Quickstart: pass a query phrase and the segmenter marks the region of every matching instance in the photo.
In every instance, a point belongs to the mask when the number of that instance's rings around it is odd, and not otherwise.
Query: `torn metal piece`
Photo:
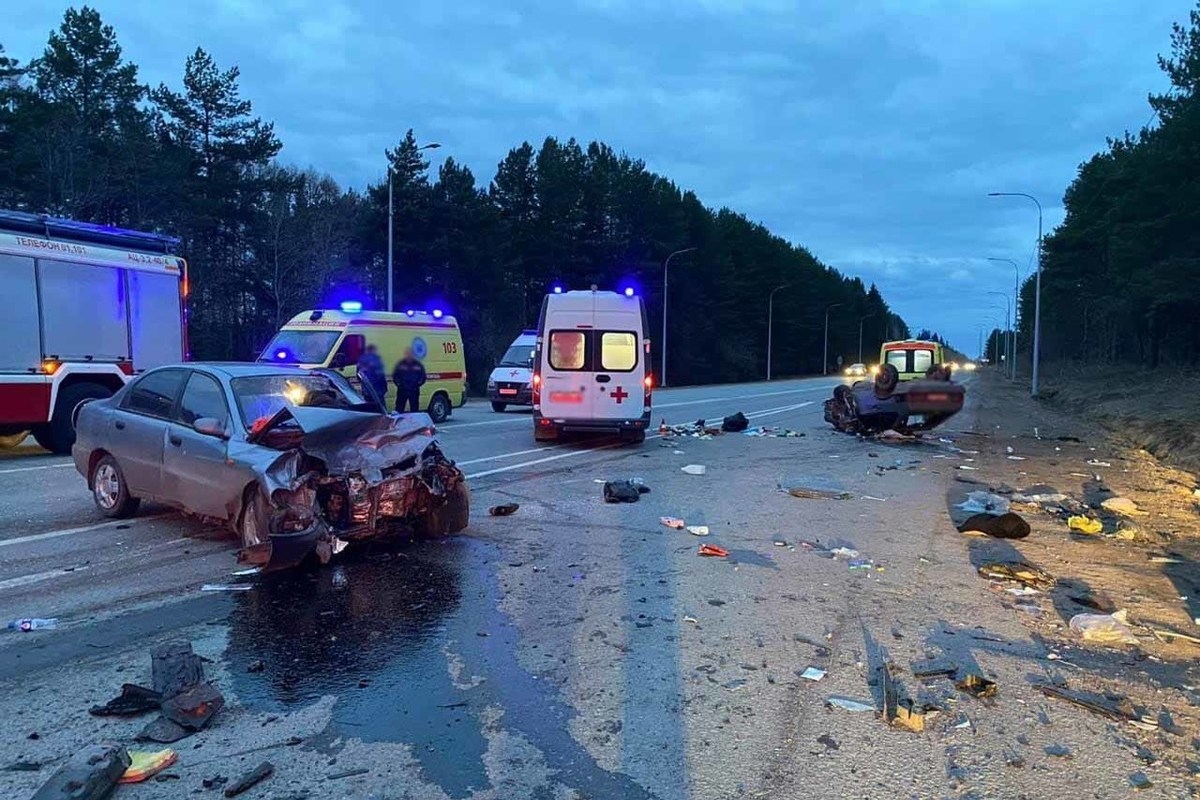
[[[32,800],[102,800],[110,795],[117,782],[132,762],[124,746],[112,742],[88,746],[73,754],[32,796]]]
[[[1157,720],[1152,717],[1137,714],[1128,698],[1111,699],[1103,695],[1079,690],[1073,690],[1048,684],[1038,684],[1034,687],[1046,696],[1060,699],[1088,710],[1111,720],[1129,723],[1143,729],[1153,729],[1158,727]]]
[[[892,674],[891,665],[884,663],[880,669],[883,681],[884,720],[893,726],[904,728],[913,732],[922,732],[925,728],[927,715],[938,710],[918,703],[905,693]]]
[[[162,701],[162,695],[154,690],[133,684],[122,684],[121,693],[101,706],[93,706],[88,712],[95,716],[130,716],[158,709]]]
[[[972,671],[965,675],[954,684],[958,690],[980,699],[995,697],[998,690],[997,684],[993,681],[976,672]]]

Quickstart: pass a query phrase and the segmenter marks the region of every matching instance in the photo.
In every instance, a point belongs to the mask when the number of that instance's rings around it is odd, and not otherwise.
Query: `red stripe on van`
[[[426,372],[426,378],[429,380],[438,380],[461,379],[465,377],[465,373],[461,372],[453,372],[431,373]]]

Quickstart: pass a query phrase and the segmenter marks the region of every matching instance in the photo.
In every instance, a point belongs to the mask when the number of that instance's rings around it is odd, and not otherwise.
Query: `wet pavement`
[[[409,744],[425,779],[441,787],[452,798],[466,797],[489,786],[485,765],[484,710],[502,709],[505,727],[520,733],[536,746],[562,781],[602,797],[651,798],[627,777],[605,771],[567,734],[571,711],[558,698],[556,688],[524,670],[517,662],[520,635],[499,610],[500,595],[495,579],[496,549],[486,542],[459,537],[361,553],[330,568],[266,576],[251,591],[234,596],[227,652],[234,692],[249,712],[291,712],[325,695],[337,696],[331,723],[313,746],[327,750],[338,737]],[[251,671],[246,667],[260,660],[264,669]]]

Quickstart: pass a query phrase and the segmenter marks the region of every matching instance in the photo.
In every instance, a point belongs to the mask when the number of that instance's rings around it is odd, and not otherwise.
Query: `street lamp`
[[[668,270],[671,260],[676,256],[695,251],[697,247],[690,247],[674,251],[668,255],[663,266],[663,302],[662,325],[661,366],[658,384],[660,388],[666,387],[667,383],[666,361],[667,347],[667,328]]]
[[[393,312],[393,258],[394,254],[393,245],[393,169],[389,162],[388,171],[388,242],[387,265],[387,312]],[[433,149],[437,149],[441,147],[440,143],[435,142],[418,147],[417,151]]]
[[[1012,318],[1012,300],[1005,292],[993,291],[988,291],[987,294],[992,295],[999,296],[1005,299],[1006,303],[1005,311],[1006,315],[1005,320],[1005,348],[1008,354],[1008,360],[1010,363],[1006,365],[1006,372],[1008,372],[1008,368],[1014,358],[1009,334],[1012,329],[1010,321]],[[1000,307],[994,306],[998,309]]]
[[[823,375],[828,375],[828,339],[829,317],[829,312],[832,308],[842,306],[844,303],[834,303],[827,307],[825,311],[824,338],[823,361]]]
[[[790,286],[785,284],[777,287],[769,293],[768,312],[768,331],[767,354],[767,363],[766,380],[771,381],[772,347],[773,307],[773,297],[777,292]]]
[[[1034,336],[1032,350],[1032,366],[1031,395],[1037,397],[1039,384],[1040,344],[1040,313],[1043,235],[1043,213],[1041,204],[1036,198],[1029,194],[1016,192],[989,192],[988,196],[995,197],[1013,196],[1026,198],[1034,202],[1038,210],[1037,269],[1035,292],[1035,301]]]
[[[859,335],[858,358],[858,363],[863,363],[862,347],[863,345],[863,324],[866,319],[873,318],[876,314],[868,314],[859,318]]]
[[[987,260],[994,262],[1007,262],[1014,268],[1013,314],[1011,336],[1012,341],[1010,350],[1012,354],[1011,379],[1016,380],[1017,323],[1017,319],[1019,312],[1019,296],[1020,274],[1019,267],[1015,259],[988,257]]]

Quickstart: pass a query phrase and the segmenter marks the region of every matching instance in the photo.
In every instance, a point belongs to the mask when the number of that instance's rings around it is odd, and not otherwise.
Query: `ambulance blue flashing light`
[[[556,284],[552,288],[553,294],[559,294],[563,293],[563,286]]]
[[[415,310],[411,309],[409,309],[405,311],[406,316],[413,317],[415,314]]]
[[[363,309],[363,304],[359,301],[341,301],[340,306],[343,313],[351,314],[360,313]]]
[[[443,316],[443,312],[440,308],[436,308],[432,310],[432,316],[436,319],[441,319]]]
[[[289,354],[287,350],[281,349],[275,352],[276,359],[282,361],[287,360]]]
[[[626,287],[623,292],[626,297],[633,297],[635,293],[634,287]]]

